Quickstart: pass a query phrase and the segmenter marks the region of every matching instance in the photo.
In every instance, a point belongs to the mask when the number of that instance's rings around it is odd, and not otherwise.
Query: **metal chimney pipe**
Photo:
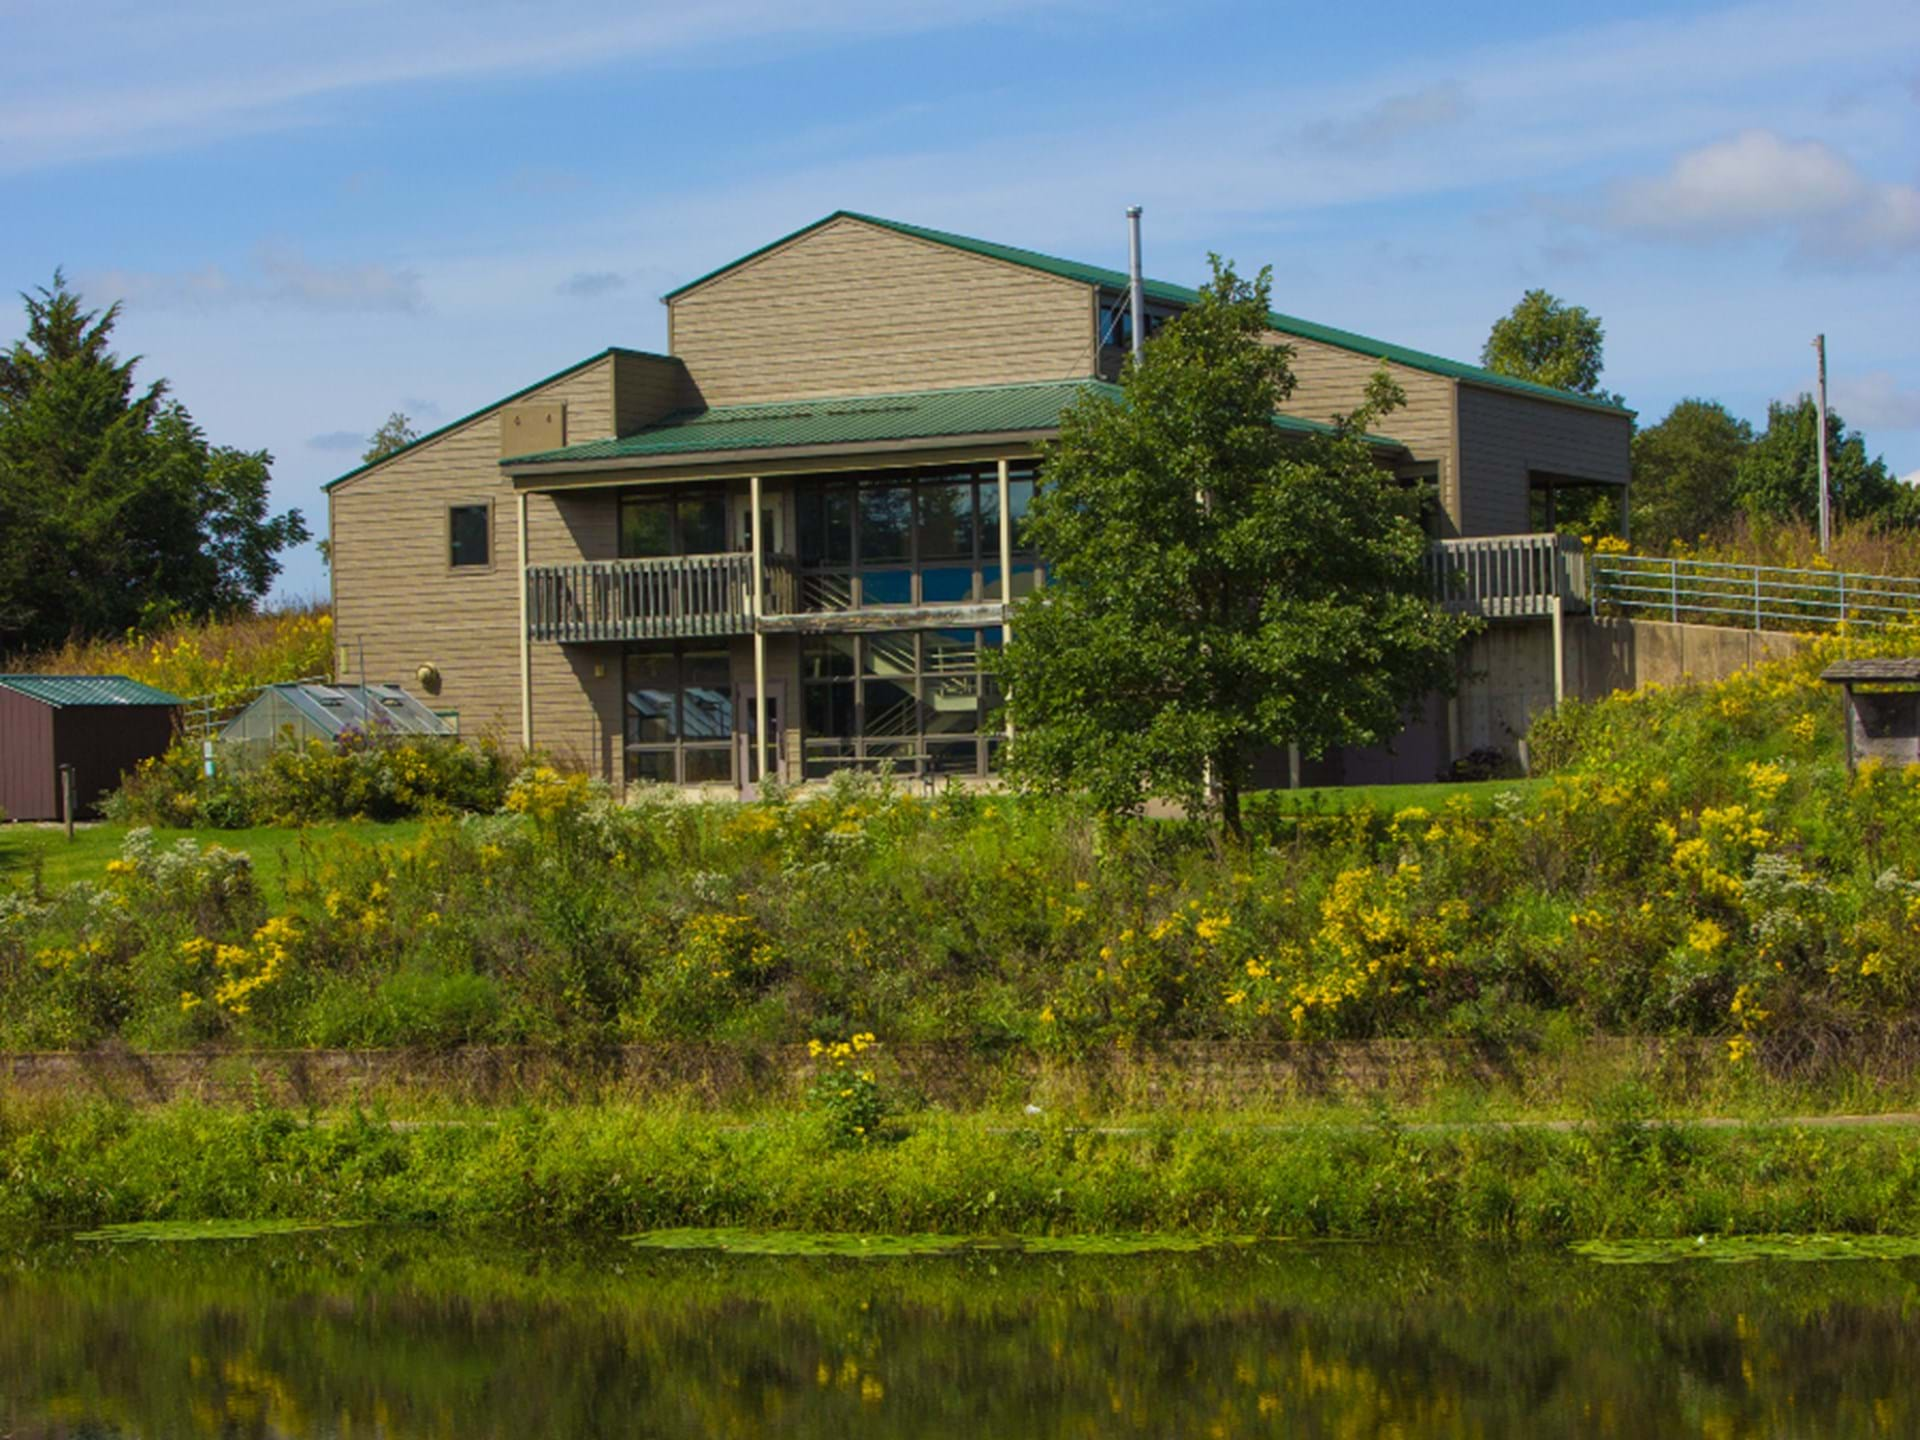
[[[1136,362],[1140,359],[1146,335],[1144,287],[1141,256],[1141,206],[1135,205],[1126,209],[1129,225],[1130,261],[1129,269],[1132,340],[1132,354]]]

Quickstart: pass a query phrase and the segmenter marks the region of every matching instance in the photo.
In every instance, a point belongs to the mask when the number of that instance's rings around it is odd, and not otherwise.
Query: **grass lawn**
[[[118,855],[129,826],[101,823],[81,826],[70,844],[60,827],[25,824],[0,825],[0,885],[23,886],[30,883],[36,855],[39,859],[45,886],[52,888],[77,880],[101,878],[106,863]],[[281,899],[282,857],[292,864],[303,840],[317,847],[346,836],[365,844],[384,842],[404,843],[415,837],[427,822],[414,820],[383,823],[366,821],[319,824],[303,827],[260,827],[238,830],[155,830],[158,843],[167,847],[182,837],[247,853],[252,857],[260,886],[270,901]]]
[[[1464,798],[1471,802],[1474,814],[1490,814],[1494,797],[1506,792],[1528,792],[1543,783],[1540,779],[1527,778],[1476,782],[1434,782],[1365,786],[1319,787],[1261,792],[1258,797],[1259,807],[1277,814],[1300,815],[1343,813],[1368,807],[1388,813],[1416,806],[1437,812],[1451,802]]]

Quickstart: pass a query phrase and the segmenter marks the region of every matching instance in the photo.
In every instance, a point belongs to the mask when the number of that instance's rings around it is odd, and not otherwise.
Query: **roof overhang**
[[[647,480],[702,478],[715,479],[814,473],[850,468],[886,468],[890,462],[901,465],[1027,458],[1060,432],[1055,428],[896,440],[843,442],[838,444],[748,448],[519,464],[509,458],[500,465],[517,489],[585,488]]]

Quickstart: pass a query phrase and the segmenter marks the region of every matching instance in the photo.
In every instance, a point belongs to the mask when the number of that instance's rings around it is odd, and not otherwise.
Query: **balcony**
[[[590,562],[530,567],[527,572],[528,634],[535,641],[574,643],[743,635],[753,633],[753,557],[747,553],[719,554]],[[783,613],[795,609],[796,586],[794,566],[786,556],[767,556],[764,605],[767,614]]]
[[[1427,568],[1433,596],[1448,611],[1497,620],[1548,617],[1557,612],[1585,612],[1588,599],[1585,553],[1577,539],[1552,533],[1455,539],[1435,542],[1428,552]]]

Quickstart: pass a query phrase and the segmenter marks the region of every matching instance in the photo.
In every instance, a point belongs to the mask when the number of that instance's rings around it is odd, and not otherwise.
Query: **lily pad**
[[[717,1251],[740,1255],[889,1258],[995,1252],[1042,1254],[1121,1255],[1200,1250],[1231,1241],[1191,1235],[1043,1236],[957,1236],[930,1234],[899,1235],[691,1228],[649,1231],[623,1237],[627,1242],[645,1249]]]
[[[1881,1235],[1763,1235],[1726,1237],[1702,1236],[1689,1239],[1635,1239],[1582,1241],[1569,1247],[1576,1253],[1602,1264],[1668,1264],[1691,1260],[1719,1263],[1749,1263],[1759,1261],[1786,1261],[1903,1260],[1920,1258],[1920,1237]]]
[[[238,1241],[349,1227],[360,1222],[289,1219],[219,1219],[215,1220],[130,1222],[110,1225],[74,1235],[74,1239],[84,1241],[169,1243],[213,1240]]]

